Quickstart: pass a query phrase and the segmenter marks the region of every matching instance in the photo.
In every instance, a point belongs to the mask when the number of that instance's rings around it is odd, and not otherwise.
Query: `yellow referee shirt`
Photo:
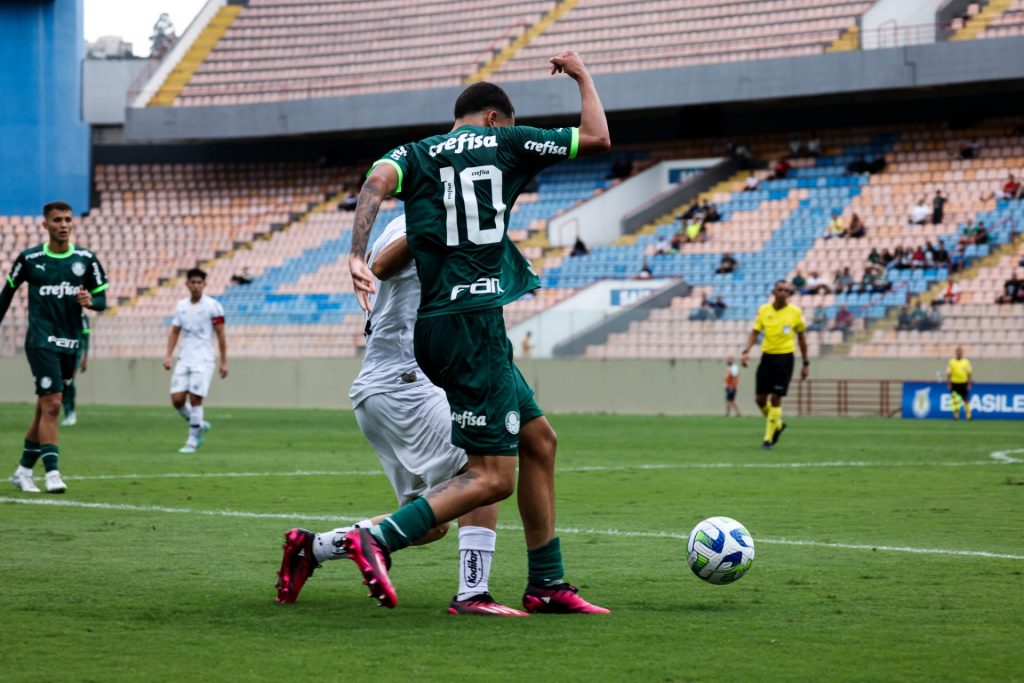
[[[781,309],[776,309],[772,303],[767,303],[759,308],[753,329],[757,332],[764,331],[764,337],[761,344],[763,353],[770,354],[790,354],[795,352],[795,334],[806,332],[806,326],[800,307],[789,303]]]
[[[953,384],[962,384],[967,383],[972,372],[971,364],[967,358],[958,359],[952,358],[949,362],[948,367],[949,381]]]

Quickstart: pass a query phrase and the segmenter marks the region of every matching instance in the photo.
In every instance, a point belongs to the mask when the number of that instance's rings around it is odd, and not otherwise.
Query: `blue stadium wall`
[[[89,127],[82,118],[82,62],[85,50],[83,35],[83,0],[9,0],[0,3],[0,93],[3,99],[0,118],[0,215],[37,215],[44,203],[59,199],[71,203],[78,214],[88,210],[90,151]]]

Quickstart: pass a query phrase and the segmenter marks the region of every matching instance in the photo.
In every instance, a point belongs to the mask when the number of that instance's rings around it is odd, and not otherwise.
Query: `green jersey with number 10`
[[[404,200],[408,243],[415,260],[421,285],[420,318],[482,310],[507,305],[540,286],[539,277],[506,234],[513,203],[533,176],[546,167],[577,155],[579,135],[577,128],[545,129],[521,126],[487,128],[466,125],[447,133],[398,147],[372,165],[390,164],[398,171],[398,186],[393,195]]]

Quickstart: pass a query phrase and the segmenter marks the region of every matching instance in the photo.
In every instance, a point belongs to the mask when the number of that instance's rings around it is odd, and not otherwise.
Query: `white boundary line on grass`
[[[203,510],[184,508],[60,500],[49,498],[22,498],[0,497],[0,503],[61,507],[115,511],[148,512],[236,518],[323,521],[335,524],[348,522],[352,523],[366,517],[361,515],[347,518],[333,515],[295,513],[263,513],[228,510]],[[758,537],[757,543],[849,550],[862,550],[896,552],[916,554],[1020,560],[1024,560],[1024,555],[978,551],[861,544],[852,544],[765,538]],[[684,540],[688,536],[667,532],[645,532],[610,529],[598,529],[559,527],[559,533],[642,538],[667,538]],[[500,529],[513,531],[522,529],[511,525],[499,525]]]
[[[563,467],[557,469],[558,473],[608,472],[637,470],[642,471],[676,469],[779,469],[834,468],[903,467],[962,467],[1020,463],[1024,460],[1010,457],[1009,453],[1024,453],[1024,449],[993,452],[988,460],[952,462],[895,462],[839,461],[781,463],[685,463]],[[128,479],[248,478],[285,476],[292,477],[319,476],[383,476],[383,470],[356,470],[342,471],[320,470],[297,470],[288,472],[192,472],[174,473],[65,476],[65,480],[74,481],[123,480]]]

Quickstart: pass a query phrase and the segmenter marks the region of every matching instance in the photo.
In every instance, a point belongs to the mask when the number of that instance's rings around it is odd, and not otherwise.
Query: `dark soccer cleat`
[[[497,603],[494,598],[487,592],[471,596],[464,600],[453,599],[448,608],[448,612],[452,615],[469,614],[489,616],[516,617],[526,617],[528,613]]]
[[[782,422],[774,433],[771,442],[772,445],[775,445],[778,441],[780,437],[782,432],[786,429],[786,423]]]
[[[772,446],[772,442],[768,440],[765,440],[762,445],[763,449],[767,450],[771,450]]]
[[[611,610],[591,604],[578,595],[578,589],[566,582],[552,587],[540,587],[532,584],[528,584],[523,596],[523,604],[528,613],[538,613],[567,614],[573,613],[588,614],[609,614]]]
[[[397,595],[388,575],[388,568],[390,564],[389,551],[366,529],[357,528],[344,535],[343,546],[349,559],[356,563],[357,567],[364,578],[363,582],[370,590],[369,597],[375,598],[380,606],[394,608],[397,604]]]
[[[320,565],[315,560],[312,546],[315,534],[308,530],[296,528],[284,534],[283,557],[281,567],[278,573],[277,592],[276,603],[294,603],[306,581]]]

